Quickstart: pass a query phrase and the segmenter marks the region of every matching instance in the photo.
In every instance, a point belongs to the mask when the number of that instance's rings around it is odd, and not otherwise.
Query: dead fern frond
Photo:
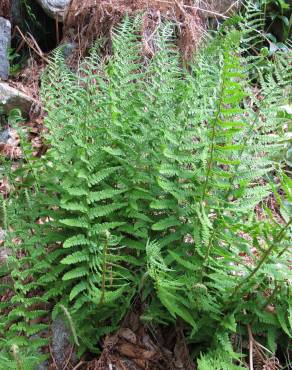
[[[9,19],[11,14],[11,3],[13,3],[9,0],[1,0],[0,7],[0,16]]]
[[[205,24],[202,13],[202,9],[207,9],[206,5],[202,8],[194,6],[193,1],[187,0],[181,1],[173,0],[169,1],[155,0],[118,0],[114,2],[107,0],[85,0],[81,6],[78,0],[72,0],[67,13],[65,21],[65,36],[78,45],[78,50],[73,57],[84,55],[94,40],[99,37],[105,37],[110,40],[110,34],[113,27],[117,25],[125,15],[132,16],[143,13],[143,19],[141,32],[145,56],[151,57],[155,50],[153,42],[153,38],[162,20],[170,21],[176,25],[178,44],[184,59],[189,59],[196,50],[201,40],[205,33]]]

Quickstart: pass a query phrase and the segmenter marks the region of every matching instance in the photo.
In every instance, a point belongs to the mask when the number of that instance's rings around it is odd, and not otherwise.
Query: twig
[[[25,43],[26,42],[22,39],[15,52],[17,53],[21,50]]]
[[[42,51],[41,50],[33,37],[31,38],[26,37],[19,28],[17,25],[15,28],[15,30],[17,30],[21,36],[23,40],[28,46],[30,48],[41,58],[47,63],[49,63],[49,60],[44,56]],[[32,42],[29,42],[30,41]]]
[[[257,347],[259,347],[266,351],[272,355],[274,355],[272,351],[271,351],[267,348],[265,347],[261,344],[255,340],[254,341]]]
[[[154,36],[158,29],[161,22],[161,16],[159,11],[158,14],[158,21],[156,26],[153,32],[146,38],[145,39],[145,43],[149,43]]]
[[[63,366],[63,370],[66,370],[72,357],[72,356],[74,345],[72,345],[71,348],[67,361],[64,367]]]
[[[247,326],[249,341],[249,369],[252,370],[254,369],[253,364],[253,343],[254,341],[251,329],[249,323]]]
[[[201,8],[196,6],[186,5],[181,5],[180,3],[180,7],[183,7],[187,8],[201,11],[207,13],[212,14],[225,19],[228,19],[229,17],[217,12],[206,9]],[[159,2],[164,3],[173,4],[172,2],[164,0],[159,0]]]
[[[56,370],[58,370],[58,366],[55,359],[53,354],[52,351],[51,345],[49,343],[49,349],[51,357],[53,361],[53,363],[55,367]]]
[[[224,14],[228,14],[229,11],[236,5],[240,2],[242,1],[240,0],[238,0],[236,1],[230,5],[228,9],[224,12]]]
[[[86,363],[85,361],[81,361],[71,370],[76,370],[80,368],[82,365]]]
[[[186,13],[185,9],[184,9],[182,4],[177,1],[179,0],[174,0],[175,3],[181,11],[185,14]]]
[[[29,33],[27,33],[30,38],[35,46],[39,53],[39,54],[43,56],[43,52],[42,51],[37,43],[37,42],[31,33],[27,32]]]
[[[56,29],[56,35],[57,43],[58,45],[60,41],[59,28],[58,13],[56,19],[55,23]]]

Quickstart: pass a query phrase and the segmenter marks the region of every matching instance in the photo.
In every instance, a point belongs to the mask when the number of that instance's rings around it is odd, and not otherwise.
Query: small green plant
[[[243,24],[243,28],[247,30],[245,44],[246,49],[251,53],[255,55],[259,55],[263,54],[272,57],[278,50],[289,53],[291,45],[290,41],[292,26],[292,8],[288,1],[282,0],[261,0],[259,1],[245,0],[243,10],[244,15],[241,19],[241,23]],[[240,23],[240,17],[235,16],[235,22],[238,17]]]
[[[29,370],[36,369],[38,364],[40,363],[41,356],[34,353],[28,349],[23,352],[22,353],[17,345],[13,345],[9,348],[6,349],[6,345],[2,342],[0,347],[2,351],[0,353],[0,368],[4,369],[19,370]],[[2,349],[5,348],[5,350]]]
[[[22,9],[24,13],[25,25],[27,29],[31,29],[32,26],[39,28],[41,28],[41,25],[37,19],[35,12],[32,6],[31,0],[22,0],[20,1]]]
[[[10,65],[10,67],[9,74],[12,76],[17,74],[21,69],[21,65],[19,62],[19,60],[20,54],[16,53],[16,51],[12,48],[11,47],[8,51],[8,57]]]
[[[264,73],[258,72],[261,90],[260,95],[249,82],[250,63],[257,63],[247,57],[244,48],[248,32],[228,29],[200,51],[187,70],[182,67],[180,57],[173,43],[173,28],[169,25],[162,26],[155,36],[156,54],[150,62],[142,59],[139,20],[126,19],[114,32],[112,57],[107,61],[99,57],[99,48],[94,48],[76,75],[67,68],[60,49],[56,50],[42,81],[42,95],[47,115],[46,119],[48,152],[41,158],[33,158],[29,146],[25,145],[22,162],[9,176],[14,188],[9,198],[3,200],[8,244],[13,253],[9,261],[15,266],[12,275],[14,296],[0,307],[10,311],[6,317],[2,315],[0,328],[9,345],[36,349],[47,343],[40,334],[48,329],[44,318],[52,311],[54,317],[64,311],[81,355],[84,351],[99,352],[99,338],[117,328],[135,300],[139,299],[145,308],[142,317],[153,324],[175,325],[177,318],[184,321],[186,334],[199,369],[244,369],[247,349],[236,345],[236,339],[248,336],[249,327],[256,340],[270,353],[275,354],[278,345],[286,349],[291,332],[291,271],[287,262],[291,227],[290,215],[280,222],[263,206],[264,220],[259,220],[253,210],[274,193],[279,204],[285,207],[285,198],[292,198],[289,189],[290,180],[283,171],[284,164],[275,159],[287,137],[284,127],[288,120],[279,114],[286,98],[283,93],[291,81],[292,73],[286,54],[276,53],[273,62],[268,60]],[[277,184],[272,179],[276,174],[282,180]],[[281,197],[277,192],[280,187],[285,191]]]
[[[271,41],[271,48],[270,52],[274,51],[278,48],[282,48],[285,42],[288,42],[291,36],[292,24],[292,12],[291,3],[287,0],[262,0],[262,6],[264,11],[264,15],[266,20],[266,32],[268,37]]]

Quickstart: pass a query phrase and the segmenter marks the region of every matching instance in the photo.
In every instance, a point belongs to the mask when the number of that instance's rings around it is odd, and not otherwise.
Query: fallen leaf
[[[128,342],[133,343],[131,344],[136,344],[137,342],[137,338],[135,334],[131,329],[127,328],[121,328],[118,333],[119,337],[126,340]]]
[[[142,348],[129,343],[125,343],[118,346],[117,347],[117,351],[121,354],[126,356],[126,357],[139,359],[150,360],[154,359],[154,358],[157,354],[157,353],[153,351],[149,351]]]

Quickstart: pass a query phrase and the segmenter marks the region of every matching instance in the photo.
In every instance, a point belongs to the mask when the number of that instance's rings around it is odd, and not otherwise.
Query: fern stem
[[[239,159],[241,159],[247,146],[247,143],[250,136],[250,134],[253,130],[256,123],[260,115],[261,111],[259,108],[250,127],[245,137],[243,142],[243,146],[239,154]],[[207,247],[207,251],[205,255],[200,275],[200,281],[202,280],[203,276],[203,274],[208,265],[206,263],[209,258],[212,242],[214,238],[216,231],[216,229],[214,229],[209,240],[208,246]],[[235,166],[234,174],[233,174],[229,181],[229,187],[224,197],[225,201],[227,201],[229,196],[230,195],[233,188],[234,182],[240,163]],[[281,252],[278,256],[279,257],[286,251],[288,247]],[[262,99],[261,103],[263,103],[268,95],[267,95]],[[204,188],[204,192],[203,196],[205,197],[205,189]]]
[[[208,184],[210,177],[213,161],[213,160],[215,145],[216,124],[218,120],[219,116],[221,112],[221,106],[223,97],[224,83],[224,79],[223,77],[220,92],[220,98],[217,111],[214,120],[212,127],[212,129],[210,155],[207,166],[207,172],[205,181],[203,187],[203,191],[201,201],[202,208],[204,205],[203,203],[205,198]],[[206,266],[206,262],[208,261],[210,253],[213,238],[215,234],[215,230],[214,230],[210,238],[204,258],[201,271],[199,280],[202,281],[204,271],[205,271]]]
[[[253,131],[254,127],[257,122],[259,118],[261,113],[261,109],[260,108],[266,100],[270,93],[274,89],[272,85],[260,102],[261,103],[258,107],[257,112],[247,132],[243,141],[242,149],[239,153],[239,159],[241,160],[247,146],[247,143],[250,137],[251,132]],[[239,162],[235,167],[234,172],[232,176],[229,181],[230,185],[227,192],[225,196],[225,200],[227,200],[233,188],[235,178],[239,168],[241,161],[239,161]]]
[[[65,306],[64,305],[60,305],[60,306],[64,313],[69,323],[70,328],[73,336],[74,341],[77,346],[79,346],[79,343],[75,327],[71,316],[69,312]]]
[[[11,348],[13,357],[14,358],[17,365],[17,370],[24,370],[21,359],[19,355],[19,349],[17,345],[13,344]]]
[[[241,159],[247,147],[247,143],[251,133],[252,132],[257,121],[260,115],[261,111],[259,108],[258,111],[248,131],[245,136],[244,141],[243,139],[243,144],[242,148],[239,153],[239,162],[235,167],[234,172],[232,176],[229,181],[229,187],[227,192],[224,198],[226,202],[232,191],[234,185],[234,181],[236,177],[239,167],[241,163]]]
[[[103,304],[104,302],[105,295],[106,277],[106,266],[107,264],[106,259],[108,247],[108,232],[106,232],[106,237],[103,250],[103,255],[102,272],[102,276],[101,291],[100,304]]]
[[[2,213],[3,223],[3,227],[5,231],[8,231],[7,213],[6,200],[4,198],[3,194],[1,194],[2,202]]]
[[[14,125],[14,129],[16,130],[18,135],[19,135],[21,147],[22,147],[23,157],[31,172],[34,178],[34,187],[38,192],[40,189],[38,175],[35,167],[28,154],[33,155],[33,152],[30,146],[30,148],[27,147],[30,145],[28,141],[26,139],[22,129],[21,130],[18,126]]]
[[[290,246],[289,244],[288,246],[283,249],[277,256],[277,258],[281,257],[288,249]],[[287,229],[289,229],[287,228],[291,225],[292,219],[292,217],[287,224],[285,228],[282,229],[282,233],[283,232]]]
[[[200,277],[199,279],[202,283],[203,275],[205,271],[208,266],[207,262],[208,262],[212,245],[212,242],[216,232],[216,229],[213,229],[213,231],[210,237],[207,248],[206,254],[205,254],[200,273]]]
[[[247,326],[249,342],[249,369],[252,370],[254,369],[253,364],[253,346],[254,342],[252,333],[250,325],[248,324]]]
[[[290,219],[288,223],[281,229],[279,233],[276,237],[274,243],[268,248],[264,254],[256,267],[251,271],[249,275],[245,278],[235,287],[233,292],[231,296],[232,299],[234,296],[245,283],[249,281],[252,277],[256,275],[256,274],[262,266],[266,261],[269,256],[277,245],[283,238],[285,236],[285,232],[290,225],[292,221],[292,219]]]
[[[223,96],[224,83],[224,79],[223,79],[220,92],[220,98],[217,111],[214,120],[212,127],[211,141],[210,156],[208,161],[207,168],[206,178],[203,187],[203,191],[201,200],[202,204],[205,198],[207,188],[210,177],[213,161],[213,160],[215,145],[216,124],[218,120],[219,116],[221,112],[221,107]]]
[[[223,93],[225,84],[224,73],[223,73],[221,86],[220,91],[220,97],[218,105],[218,108],[214,120],[212,128],[210,156],[208,161],[206,178],[203,187],[203,191],[201,201],[202,206],[205,199],[208,183],[210,179],[211,170],[212,168],[213,160],[215,145],[216,125],[218,121],[219,116],[221,113],[221,107],[223,100]],[[209,240],[206,253],[205,254],[200,275],[200,281],[202,281],[204,272],[206,267],[207,267],[206,262],[208,261],[210,254],[213,239],[216,231],[214,229],[212,234]]]

